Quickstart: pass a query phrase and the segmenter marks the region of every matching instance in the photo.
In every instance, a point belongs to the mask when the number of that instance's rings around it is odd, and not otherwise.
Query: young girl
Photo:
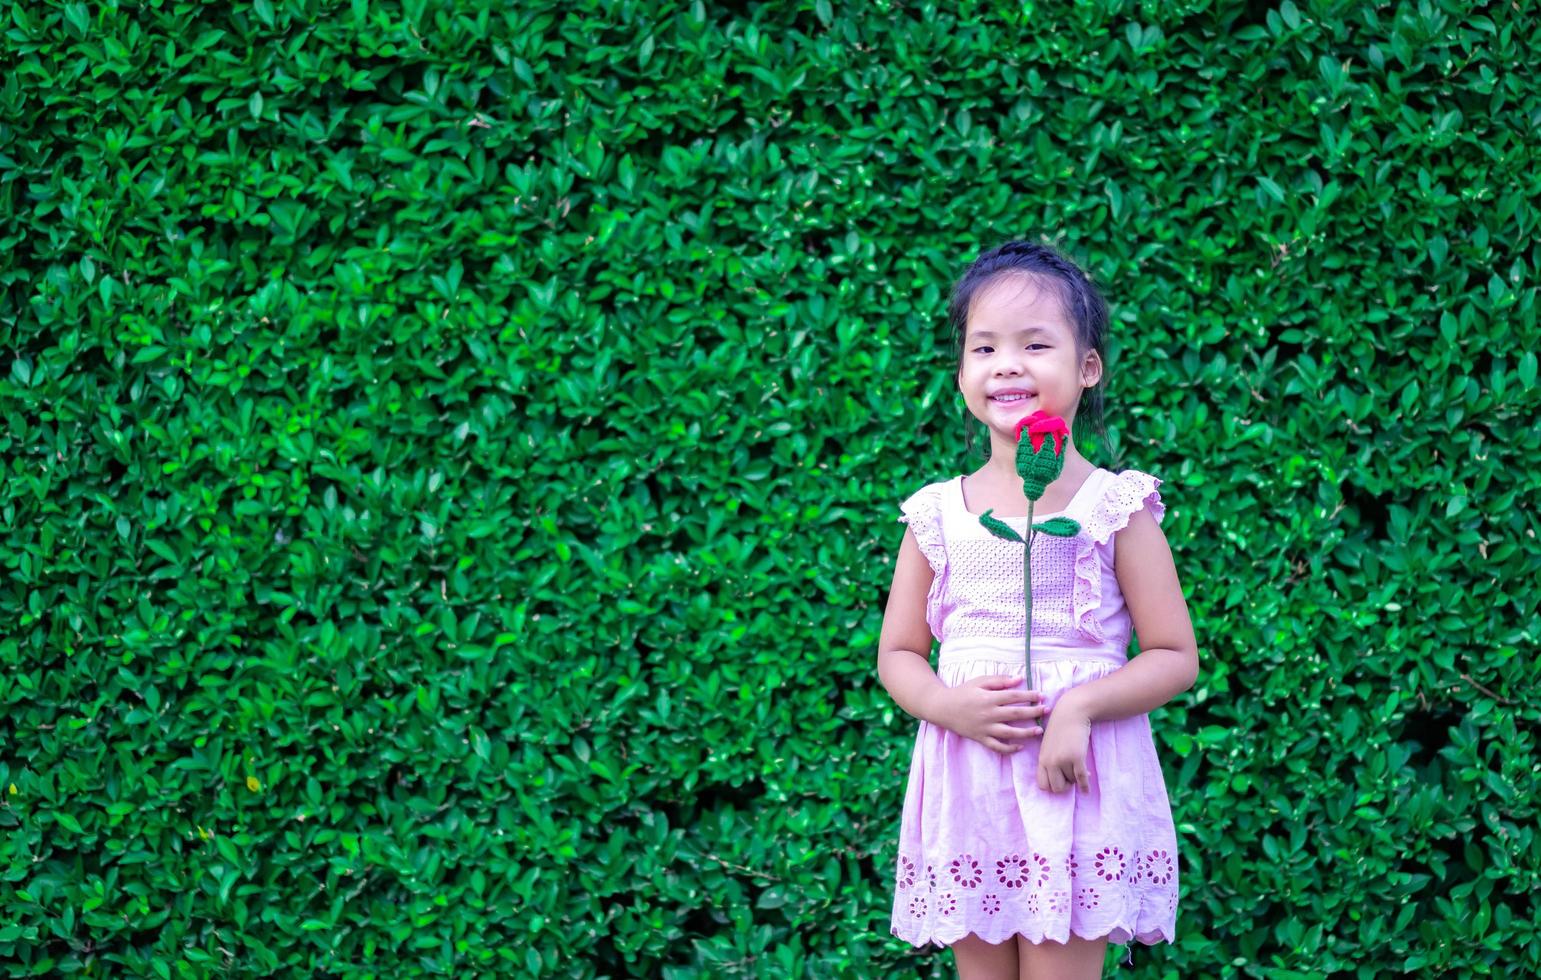
[[[967,410],[989,430],[990,460],[974,473],[925,485],[901,504],[904,532],[879,642],[879,678],[898,705],[920,720],[901,822],[891,933],[911,943],[952,946],[960,978],[1099,978],[1108,943],[1174,941],[1178,888],[1178,853],[1171,809],[1147,714],[1193,685],[1199,668],[1194,633],[1167,541],[1158,525],[1165,514],[1157,477],[1135,470],[1116,472],[1091,465],[1067,438],[1062,473],[1033,505],[1033,523],[1061,514],[1081,524],[1075,537],[1033,535],[1031,678],[1024,677],[1024,545],[993,536],[978,520],[988,510],[1026,537],[1028,504],[1015,464],[1017,422],[1039,409],[1073,423],[1082,405],[1099,424],[1108,307],[1082,271],[1051,248],[1014,240],[980,256],[956,285],[949,309],[959,356],[957,379]],[[941,642],[936,672],[928,662],[932,636]],[[1132,630],[1139,637],[1140,655],[1127,657]]]

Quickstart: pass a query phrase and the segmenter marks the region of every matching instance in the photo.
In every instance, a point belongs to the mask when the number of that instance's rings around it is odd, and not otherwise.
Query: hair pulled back
[[[1108,307],[1099,290],[1079,266],[1048,245],[1013,239],[979,255],[953,287],[948,313],[952,331],[957,369],[961,372],[968,316],[973,300],[981,290],[1009,274],[1027,274],[1051,286],[1071,320],[1078,362],[1094,349],[1105,367],[1101,378],[1093,388],[1082,390],[1072,436],[1080,447],[1088,430],[1099,433],[1103,447],[1111,449],[1104,425],[1104,398],[1107,374],[1106,346],[1109,321]],[[974,454],[974,431],[967,406],[962,411],[967,455]]]

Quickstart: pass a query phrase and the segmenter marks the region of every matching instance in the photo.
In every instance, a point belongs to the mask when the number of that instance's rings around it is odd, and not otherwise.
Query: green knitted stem
[[[978,517],[982,526],[995,536],[1011,541],[1022,542],[1023,538],[1019,535],[1008,525],[1001,520],[992,516],[993,507]]]
[[[1057,437],[1051,434],[1045,435],[1037,452],[1032,449],[1032,440],[1019,432],[1016,460],[1018,474],[1024,479],[1024,493],[1029,502],[1028,531],[1025,542],[1024,565],[1024,589],[1027,617],[1025,633],[1025,673],[1027,686],[1032,686],[1031,667],[1032,597],[1031,584],[1031,567],[1032,543],[1037,531],[1032,519],[1034,503],[1041,498],[1048,485],[1058,478],[1063,468],[1063,456],[1055,450],[1059,449]],[[1055,536],[1068,536],[1076,533],[1079,526],[1065,518],[1056,518],[1045,522],[1041,530]],[[1066,532],[1067,524],[1074,528]]]
[[[1025,680],[1027,689],[1031,690],[1033,683],[1031,675],[1031,636],[1032,614],[1031,571],[1031,549],[1034,536],[1032,517],[1034,501],[1029,498],[1028,531],[1024,555],[1024,590],[1026,602],[1025,657]]]
[[[1079,523],[1067,517],[1055,517],[1033,526],[1032,530],[1058,537],[1072,537],[1079,533],[1080,527]]]

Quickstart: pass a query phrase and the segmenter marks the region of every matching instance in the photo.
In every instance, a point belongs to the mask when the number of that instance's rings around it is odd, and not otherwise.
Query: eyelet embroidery
[[[1021,888],[1026,882],[1028,877],[1027,862],[1019,855],[1014,853],[996,862],[996,874],[1000,883],[1010,889]]]
[[[976,887],[981,883],[983,875],[980,863],[970,855],[964,854],[952,861],[948,867],[955,883],[962,887],[971,889]]]
[[[1164,519],[1165,507],[1158,489],[1164,483],[1161,479],[1138,470],[1127,470],[1114,474],[1106,482],[1081,534],[1076,536],[1075,580],[1073,588],[1074,618],[1078,629],[1099,642],[1108,641],[1097,613],[1102,603],[1103,570],[1095,546],[1112,541],[1115,533],[1127,526],[1133,514],[1148,505],[1158,523]],[[1126,647],[1130,637],[1124,636],[1116,645]]]
[[[1102,879],[1109,881],[1116,881],[1123,877],[1126,864],[1121,850],[1116,845],[1104,848],[1098,852],[1095,862],[1096,872]]]
[[[905,905],[911,917],[924,918],[929,910],[943,916],[957,915],[963,901],[974,901],[978,910],[992,917],[1004,908],[1003,896],[992,890],[970,895],[984,883],[986,866],[993,867],[993,880],[1012,894],[1019,894],[1029,914],[1063,916],[1073,906],[1086,912],[1127,903],[1139,906],[1142,894],[1170,913],[1176,910],[1175,865],[1173,854],[1162,848],[1138,852],[1130,859],[1119,845],[1109,844],[1097,850],[1087,866],[1093,870],[1091,883],[1077,874],[1083,865],[1072,851],[1065,866],[1071,880],[1069,888],[1053,888],[1052,862],[1043,854],[1014,852],[990,862],[969,853],[958,853],[941,867],[947,892],[939,891],[937,866],[927,862],[924,875],[918,875],[918,861],[908,853],[897,856],[896,887],[901,891],[911,890],[920,880],[924,890],[912,892]]]
[[[1036,888],[1043,888],[1050,882],[1050,868],[1048,859],[1041,855],[1035,853],[1031,856],[1036,867],[1036,874],[1034,884]]]
[[[1143,856],[1141,864],[1142,870],[1141,879],[1149,881],[1159,885],[1164,885],[1170,882],[1175,874],[1175,869],[1171,855],[1165,849],[1157,849]]]

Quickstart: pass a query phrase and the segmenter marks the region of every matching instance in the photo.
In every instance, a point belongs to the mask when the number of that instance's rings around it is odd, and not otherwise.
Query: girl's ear
[[[1096,350],[1090,350],[1083,361],[1082,372],[1082,383],[1084,387],[1093,387],[1101,380],[1103,368],[1101,358]]]

